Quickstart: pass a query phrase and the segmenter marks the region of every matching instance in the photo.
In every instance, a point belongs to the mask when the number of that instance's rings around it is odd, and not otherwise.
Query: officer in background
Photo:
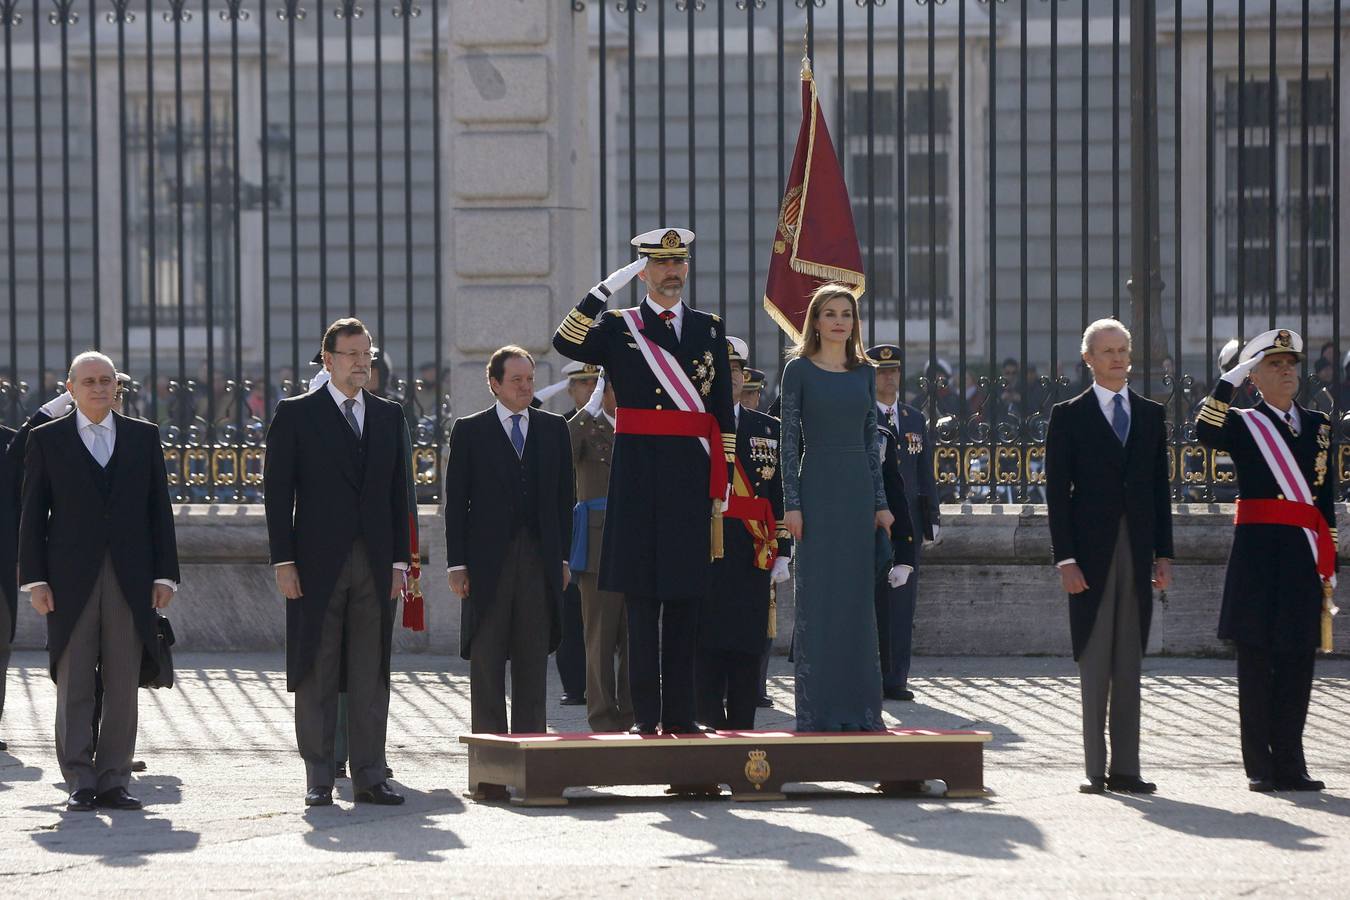
[[[1337,466],[1329,459],[1332,431],[1328,416],[1296,403],[1303,349],[1302,337],[1289,329],[1275,329],[1253,337],[1204,403],[1196,424],[1197,437],[1207,447],[1229,453],[1235,466],[1239,493],[1234,537],[1225,580],[1218,635],[1236,644],[1242,757],[1250,791],[1321,791],[1325,784],[1308,776],[1303,747],[1303,734],[1310,698],[1316,648],[1331,636],[1322,634],[1324,604],[1329,602],[1336,569],[1335,509]],[[1231,401],[1248,377],[1261,394],[1261,402],[1251,410],[1234,407]]]
[[[783,497],[778,464],[780,421],[737,404],[734,409],[736,424],[736,460],[732,493],[726,514],[725,555],[713,563],[712,588],[704,598],[700,611],[696,673],[698,722],[716,730],[752,730],[762,691],[760,665],[769,628],[771,583],[782,583],[788,579],[791,542],[781,521]],[[728,342],[732,396],[741,395],[748,348],[741,338],[729,337]]]
[[[561,639],[555,655],[555,662],[563,689],[560,704],[564,706],[584,706],[587,702],[587,681],[586,644],[583,625],[582,597],[575,577],[562,593]],[[596,387],[600,372],[599,367],[571,360],[561,368],[566,380],[566,389],[574,407],[563,416],[570,422],[584,409]]]
[[[931,448],[927,425],[921,411],[900,400],[902,381],[902,350],[897,345],[877,345],[866,352],[876,367],[878,423],[895,437],[898,465],[914,535],[931,544],[939,538],[939,517]],[[877,601],[880,617],[887,620],[879,635],[883,665],[883,691],[886,699],[909,701],[915,698],[908,686],[921,555],[920,542],[916,539],[912,573],[896,587],[885,581],[877,586]]]
[[[747,367],[744,371],[745,380],[740,395],[740,403],[742,407],[754,411],[759,411],[763,392],[765,386],[766,376],[762,370]]]
[[[616,402],[613,388],[602,376],[591,400],[568,421],[576,483],[577,503],[574,512],[570,566],[580,593],[585,642],[587,720],[592,732],[627,731],[634,723],[628,671],[628,637],[627,616],[623,594],[599,590],[598,577],[614,440]]]

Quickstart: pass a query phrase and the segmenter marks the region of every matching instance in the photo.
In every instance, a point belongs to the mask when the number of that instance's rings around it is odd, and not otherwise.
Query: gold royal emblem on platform
[[[763,784],[767,782],[771,775],[771,767],[767,760],[767,752],[762,750],[751,750],[748,754],[748,760],[745,765],[744,770],[747,780],[758,790],[762,789]]]

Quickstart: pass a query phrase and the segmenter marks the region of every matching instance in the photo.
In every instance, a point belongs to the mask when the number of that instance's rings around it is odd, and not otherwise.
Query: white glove
[[[771,570],[770,577],[771,583],[776,584],[780,584],[788,581],[790,577],[789,566],[789,558],[785,557],[777,557],[774,562]]]
[[[906,584],[913,570],[912,566],[904,565],[896,565],[890,571],[888,575],[888,584],[893,588],[901,587]]]
[[[40,411],[53,419],[61,417],[71,411],[75,405],[72,395],[64,390],[55,397],[48,401],[40,407]]]
[[[729,505],[729,503],[732,493],[732,486],[729,482],[726,487],[723,502],[723,510],[725,511]]]
[[[320,389],[331,380],[331,376],[326,368],[320,370],[310,381],[308,387],[307,392],[312,393]]]
[[[631,263],[619,269],[612,273],[597,285],[593,292],[607,298],[627,285],[638,273],[644,269],[647,263],[647,257],[643,256]]]
[[[1256,354],[1251,360],[1237,364],[1233,369],[1221,376],[1221,380],[1226,382],[1236,387],[1240,386],[1246,379],[1249,374],[1259,363],[1263,358],[1264,352]]]

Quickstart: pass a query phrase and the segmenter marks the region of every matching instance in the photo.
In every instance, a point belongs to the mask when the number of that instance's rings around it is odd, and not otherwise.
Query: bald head
[[[116,399],[117,387],[116,369],[111,359],[98,351],[86,351],[74,357],[70,366],[66,386],[80,411],[93,422],[101,422],[113,407]]]

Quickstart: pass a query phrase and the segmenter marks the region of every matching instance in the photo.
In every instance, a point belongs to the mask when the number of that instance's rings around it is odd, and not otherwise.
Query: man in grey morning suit
[[[57,685],[56,753],[69,793],[66,810],[140,809],[140,801],[128,793],[137,726],[137,695],[144,645],[155,641],[155,610],[169,606],[179,579],[173,517],[158,429],[152,424],[122,416],[114,410],[118,382],[112,361],[92,350],[74,358],[66,386],[76,402],[76,412],[33,429],[27,444],[19,533],[19,577],[34,609],[46,619],[51,674]],[[96,751],[93,738],[96,667],[101,667],[105,695]]]
[[[1115,319],[1102,319],[1089,326],[1083,336],[1082,355],[1094,378],[1093,386],[1075,398],[1053,407],[1046,444],[1047,495],[1053,555],[1064,589],[1068,594],[1073,651],[1080,670],[1086,777],[1079,788],[1083,793],[1120,792],[1152,793],[1156,786],[1140,778],[1139,741],[1141,659],[1147,640],[1152,608],[1152,585],[1165,590],[1171,579],[1172,538],[1169,471],[1163,406],[1128,389],[1131,342],[1129,332]],[[1105,735],[1109,709],[1111,757],[1108,771]]]

